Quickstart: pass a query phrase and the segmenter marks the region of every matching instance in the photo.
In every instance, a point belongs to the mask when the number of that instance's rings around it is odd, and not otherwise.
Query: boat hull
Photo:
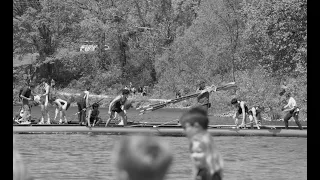
[[[183,129],[178,127],[125,127],[93,127],[91,128],[83,126],[13,126],[13,133],[28,133],[26,134],[34,133],[42,133],[47,134],[54,133],[52,134],[61,133],[65,134],[72,133],[83,133],[106,134],[113,134],[117,135],[130,134],[152,134],[162,136],[185,136]],[[285,129],[244,129],[222,128],[213,128],[208,130],[209,133],[214,136],[266,136],[289,137],[303,137],[307,138],[307,130]]]

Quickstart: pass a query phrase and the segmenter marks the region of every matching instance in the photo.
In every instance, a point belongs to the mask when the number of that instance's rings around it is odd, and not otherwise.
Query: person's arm
[[[86,107],[90,106],[89,105],[88,99],[89,95],[89,92],[87,91],[85,91],[85,95]]]
[[[92,110],[89,110],[87,118],[87,122],[89,127],[91,127],[90,122],[90,118]]]
[[[25,95],[27,91],[27,89],[24,89],[21,94],[20,97],[23,99],[30,101],[32,99],[30,98],[25,97]]]

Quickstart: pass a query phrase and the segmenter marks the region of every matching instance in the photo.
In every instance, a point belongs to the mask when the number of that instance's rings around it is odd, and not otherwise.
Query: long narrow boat
[[[136,133],[141,134],[146,133],[158,135],[163,136],[184,136],[183,128],[178,124],[174,123],[144,122],[130,122],[128,127],[124,127],[120,125],[111,124],[111,127],[104,127],[104,123],[100,126],[91,128],[84,126],[80,126],[76,124],[72,124],[58,125],[54,124],[50,125],[40,125],[36,124],[22,125],[13,125],[13,133],[25,133],[29,134],[36,133],[43,133],[47,134],[54,133],[52,134],[61,133],[65,134],[72,133],[84,133],[107,134],[134,134]],[[303,130],[294,129],[293,130],[294,126],[287,130],[282,126],[261,126],[261,129],[237,129],[233,126],[227,125],[210,125],[208,130],[212,135],[217,136],[267,136],[290,137],[307,137],[307,131],[305,126]]]

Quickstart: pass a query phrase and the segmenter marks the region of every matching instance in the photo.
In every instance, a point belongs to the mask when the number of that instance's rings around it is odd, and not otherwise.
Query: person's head
[[[46,85],[44,84],[48,83],[46,78],[42,78],[40,82],[41,84],[42,85]]]
[[[73,96],[71,96],[69,100],[70,104],[71,103],[75,102],[75,97]]]
[[[99,103],[94,103],[92,106],[93,109],[98,109],[99,107]]]
[[[161,142],[158,138],[151,136],[125,136],[117,145],[114,150],[114,159],[117,172],[117,180],[163,180],[172,162],[173,157],[169,149],[168,145]]]
[[[286,93],[286,97],[288,100],[291,96],[291,93],[289,92]]]
[[[32,90],[34,90],[35,86],[34,83],[30,82],[29,84],[29,88]]]
[[[181,116],[179,121],[184,129],[186,134],[188,138],[190,138],[196,134],[207,130],[209,121],[206,110],[200,107],[196,107],[192,108],[186,112]]]
[[[194,165],[195,165],[196,169],[207,169],[211,176],[214,172],[222,173],[223,166],[223,162],[222,158],[215,145],[213,139],[209,133],[200,133],[202,134],[197,134],[191,138],[189,149],[190,151],[190,155]],[[221,173],[220,176],[222,175]]]
[[[235,107],[238,107],[239,105],[239,103],[237,99],[235,98],[234,97],[231,101],[231,105]]]
[[[122,95],[125,97],[128,97],[130,93],[131,92],[127,89],[123,89],[122,91]]]
[[[200,89],[201,88],[205,88],[205,86],[206,84],[204,80],[201,80],[199,84]]]
[[[53,88],[55,85],[55,80],[53,78],[50,83],[50,84]]]

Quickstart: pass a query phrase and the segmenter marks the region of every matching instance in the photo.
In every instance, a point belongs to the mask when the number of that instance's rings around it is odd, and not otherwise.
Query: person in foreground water
[[[213,138],[207,130],[209,121],[207,112],[202,106],[198,106],[190,109],[181,116],[180,121],[185,131],[187,137],[189,141],[189,145],[190,155],[192,160],[194,164],[194,175],[196,180],[206,180],[208,179],[213,180],[218,180],[222,179],[223,160],[221,156],[214,143]]]
[[[127,136],[120,140],[120,141],[114,149],[114,161],[116,168],[116,180],[163,180],[172,162],[173,158],[168,145],[161,141],[159,138],[151,136]]]
[[[215,144],[212,137],[209,133],[200,133],[202,134],[197,134],[192,137],[190,143],[190,147],[189,145],[191,159],[194,165],[194,171],[195,180],[221,180],[223,176],[223,160],[220,154],[215,146]]]
[[[186,135],[188,138],[189,139],[196,134],[201,133],[206,133],[208,128],[209,120],[208,118],[206,109],[202,109],[204,108],[201,106],[197,106],[192,108],[187,111],[180,117],[179,121],[185,131]]]

